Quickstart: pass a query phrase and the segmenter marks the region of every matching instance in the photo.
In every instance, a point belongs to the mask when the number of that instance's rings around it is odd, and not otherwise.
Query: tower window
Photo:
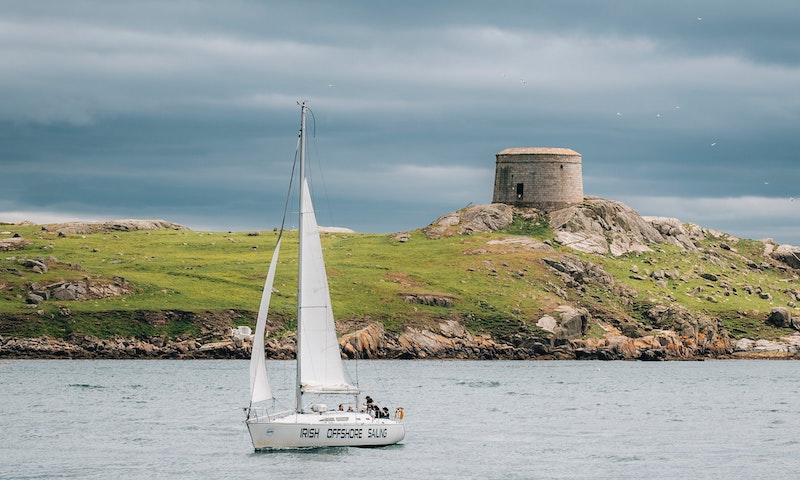
[[[516,198],[520,201],[523,197],[524,186],[523,183],[517,183],[516,186]]]

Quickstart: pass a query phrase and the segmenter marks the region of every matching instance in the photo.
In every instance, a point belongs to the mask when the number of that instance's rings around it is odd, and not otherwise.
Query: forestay
[[[251,403],[273,399],[271,388],[267,376],[265,361],[265,346],[264,342],[266,322],[275,276],[279,255],[281,240],[280,238],[277,243],[269,266],[264,288],[261,299],[257,320],[251,355],[250,366],[250,379]]]
[[[308,183],[303,178],[301,212],[302,232],[300,294],[301,299],[300,312],[300,326],[301,346],[300,362],[301,374],[300,383],[302,392],[329,393],[358,393],[358,388],[352,385],[345,373],[337,340],[333,315],[318,226],[315,216]]]

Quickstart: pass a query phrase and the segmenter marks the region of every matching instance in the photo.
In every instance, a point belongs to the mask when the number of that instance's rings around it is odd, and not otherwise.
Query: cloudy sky
[[[763,2],[698,1],[424,2],[158,2],[0,1],[0,218],[48,221],[71,218],[163,217],[199,228],[246,229],[271,227],[279,220],[296,140],[299,98],[309,98],[316,115],[316,136],[309,149],[319,222],[369,231],[391,231],[421,226],[450,209],[491,200],[494,153],[508,146],[566,146],[583,153],[586,193],[623,200],[645,214],[673,216],[756,238],[771,236],[782,241],[800,243],[800,197],[800,9],[796,0]]]

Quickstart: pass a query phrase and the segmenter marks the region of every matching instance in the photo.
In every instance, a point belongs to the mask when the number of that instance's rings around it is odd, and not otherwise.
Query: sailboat
[[[301,111],[298,147],[299,157],[299,196],[298,247],[297,332],[295,397],[294,408],[278,411],[262,405],[275,404],[266,369],[264,337],[269,306],[282,239],[280,234],[270,262],[259,309],[250,362],[250,405],[246,409],[246,424],[255,450],[341,446],[372,447],[389,445],[401,441],[405,437],[404,411],[398,407],[392,419],[375,413],[368,396],[366,405],[360,405],[360,392],[346,374],[337,340],[328,284],[320,238],[320,230],[316,220],[305,166],[306,156],[306,119],[309,108],[307,102],[299,102]],[[340,407],[331,410],[323,403],[305,404],[304,396],[352,396],[354,404],[339,403]]]

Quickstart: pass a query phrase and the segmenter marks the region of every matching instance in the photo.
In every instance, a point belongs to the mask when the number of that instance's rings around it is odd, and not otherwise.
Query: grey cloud
[[[797,166],[800,68],[797,59],[799,14],[792,2],[753,3],[707,2],[507,2],[488,7],[481,3],[357,3],[182,2],[171,3],[5,2],[0,31],[0,127],[0,168],[8,186],[0,197],[3,211],[31,211],[108,216],[153,214],[220,228],[276,223],[296,138],[298,97],[310,98],[317,118],[317,135],[312,157],[321,159],[331,209],[340,223],[368,230],[389,230],[422,225],[446,209],[489,200],[493,153],[509,145],[565,145],[584,153],[587,192],[647,205],[646,198],[800,197]],[[785,220],[755,213],[745,219],[718,219],[733,229],[781,229]]]

